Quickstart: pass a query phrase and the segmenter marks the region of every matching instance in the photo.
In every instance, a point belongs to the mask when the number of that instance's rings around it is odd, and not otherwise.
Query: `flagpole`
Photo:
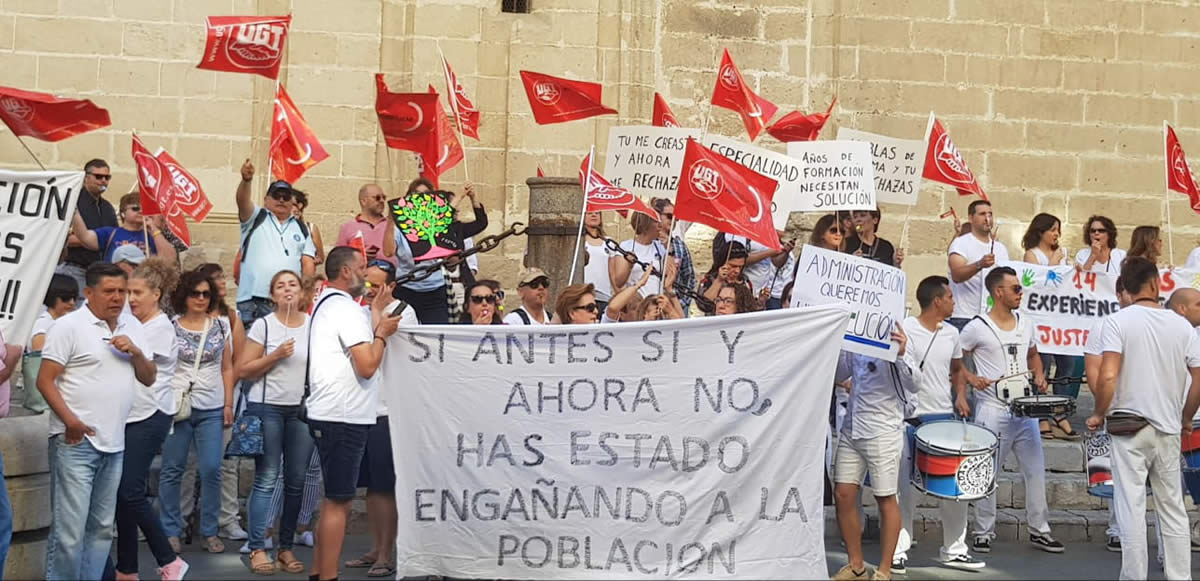
[[[569,276],[568,285],[573,284],[573,280],[577,264],[587,208],[587,187],[590,182],[590,176],[593,169],[594,143],[589,153],[587,170],[583,177],[581,186],[583,197],[581,204],[581,210],[576,240],[573,249],[573,258]]]
[[[440,40],[436,42],[439,54],[443,62],[443,71],[447,86],[448,96],[451,108],[455,116],[455,123],[460,141],[460,146],[463,151],[463,161],[464,181],[470,182],[466,149],[465,144],[465,137],[462,130],[462,118],[457,106],[457,96],[456,87],[450,86],[450,78],[448,74],[447,62],[441,49]]]
[[[1174,265],[1173,236],[1173,231],[1170,206],[1170,192],[1168,189],[1164,198],[1164,202],[1166,207],[1167,237],[1168,241],[1169,265]]]
[[[47,170],[40,160],[21,138],[20,136],[14,133],[14,136],[22,146],[25,150],[35,161],[43,171]]]
[[[706,138],[711,115],[712,103],[712,94],[706,107],[702,129],[702,134],[700,139],[701,143]],[[717,62],[718,84],[720,81],[720,77],[721,71],[719,62]],[[716,46],[714,46],[713,51],[712,60],[717,61],[716,52]]]
[[[146,221],[146,217],[143,213],[143,235],[145,248],[146,252],[145,253],[148,258],[150,255],[150,245],[148,233],[148,226]]]
[[[268,161],[266,178],[268,184],[274,183],[273,168],[273,158],[271,154],[271,137],[273,133],[275,110],[275,102],[278,97],[280,82],[276,77],[274,91],[272,98],[271,112],[269,116],[269,127],[271,131],[268,137]]]
[[[907,255],[909,243],[909,239],[910,217],[912,206],[907,206],[901,233],[901,247],[904,253]]]

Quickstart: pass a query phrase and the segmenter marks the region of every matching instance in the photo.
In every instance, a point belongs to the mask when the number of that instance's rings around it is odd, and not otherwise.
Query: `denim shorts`
[[[310,419],[308,423],[319,454],[326,498],[332,500],[352,500],[356,496],[359,471],[367,441],[370,425],[350,424],[338,422],[329,422]]]

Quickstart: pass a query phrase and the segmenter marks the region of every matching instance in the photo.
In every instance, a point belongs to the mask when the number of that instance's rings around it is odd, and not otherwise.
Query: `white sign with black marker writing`
[[[877,202],[911,206],[917,204],[927,149],[925,140],[902,139],[846,128],[839,128],[837,139],[870,143],[875,177],[876,196]]]
[[[778,187],[773,198],[772,215],[774,225],[780,230],[785,228],[791,212],[800,210],[795,206],[803,170],[802,164],[795,158],[733,139],[717,135],[708,135],[702,144],[719,154],[762,175],[768,176],[777,181]]]
[[[791,204],[792,211],[811,212],[828,212],[836,210],[876,210],[875,179],[870,144],[853,141],[811,141],[788,143],[788,155],[800,161],[802,172],[793,191],[777,193],[777,203]],[[780,201],[780,193],[793,197],[791,201],[786,200]]]
[[[825,579],[823,486],[825,434],[827,407],[813,403],[829,401],[837,358],[849,313],[843,305],[659,322],[546,327],[441,326],[404,328],[388,342],[381,385],[389,409],[399,516],[396,561],[399,577],[436,575],[461,578],[540,579]]]
[[[651,126],[617,126],[610,129],[606,160],[602,175],[615,186],[627,189],[634,194],[643,197],[663,197],[674,199],[676,193],[688,137],[698,138],[701,130],[684,128],[671,128]]]
[[[0,327],[5,343],[25,344],[32,326],[40,312],[40,307],[69,230],[83,182],[84,171],[48,171],[20,172],[0,170]]]
[[[837,303],[849,305],[851,314],[841,347],[846,350],[872,356],[889,361],[895,361],[898,348],[891,340],[890,336],[895,323],[903,319],[905,312],[906,275],[902,270],[871,260],[805,244],[798,259],[798,269],[793,290],[792,307]]]

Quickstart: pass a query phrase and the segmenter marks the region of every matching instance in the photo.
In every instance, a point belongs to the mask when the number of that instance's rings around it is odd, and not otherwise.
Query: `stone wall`
[[[467,169],[496,225],[527,219],[526,182],[539,164],[551,175],[571,176],[593,142],[602,153],[609,126],[647,122],[655,89],[664,94],[684,125],[703,126],[721,47],[729,47],[747,80],[783,110],[821,111],[836,94],[840,102],[827,137],[840,125],[903,137],[922,136],[928,112],[935,109],[996,204],[1001,238],[1015,254],[1027,220],[1041,210],[1064,218],[1064,245],[1078,249],[1083,220],[1092,213],[1107,213],[1119,224],[1123,247],[1133,226],[1164,221],[1161,121],[1172,121],[1185,145],[1200,150],[1200,60],[1194,58],[1200,36],[1200,4],[1178,0],[762,0],[750,3],[672,0],[534,0],[532,14],[502,14],[497,0],[5,0],[0,7],[0,62],[6,85],[91,98],[112,112],[114,127],[53,145],[26,140],[48,167],[75,168],[91,157],[106,157],[115,168],[114,195],[132,186],[128,133],[135,128],[150,148],[165,146],[202,180],[218,211],[206,224],[194,226],[197,257],[230,263],[236,242],[233,193],[241,160],[252,157],[263,182],[272,82],[262,78],[197,70],[206,14],[295,14],[282,81],[331,154],[297,185],[315,195],[309,213],[329,242],[356,207],[355,192],[362,183],[376,180],[395,193],[414,175],[412,155],[384,149],[373,111],[372,73],[384,71],[393,90],[422,90],[430,83],[443,91],[438,48],[446,54],[482,112],[481,141],[469,141]],[[522,68],[605,83],[605,101],[621,115],[552,126],[534,125],[517,73]],[[952,206],[963,216],[967,202],[948,188],[927,184],[911,217],[910,258],[905,265],[913,278],[942,271],[952,227],[937,216]],[[1172,195],[1177,264],[1200,235],[1200,225],[1181,196]],[[482,258],[482,270],[511,284],[525,247],[517,240]],[[0,136],[0,159],[8,168],[34,167],[12,136]],[[711,111],[710,131],[743,138],[741,123],[731,111]],[[903,209],[885,208],[883,235],[898,241]],[[453,189],[467,177],[456,167],[444,181]],[[759,144],[781,150],[768,135]]]

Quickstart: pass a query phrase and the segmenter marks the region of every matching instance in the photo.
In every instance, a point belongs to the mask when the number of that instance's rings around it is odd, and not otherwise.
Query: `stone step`
[[[1053,536],[1064,543],[1105,542],[1108,519],[1108,510],[1051,510],[1048,518]],[[1014,509],[998,509],[995,530],[999,542],[1022,541],[1028,540],[1027,523],[1024,510]],[[940,543],[942,532],[939,510],[933,508],[918,508],[914,517],[912,532],[915,538],[922,542]],[[868,520],[866,538],[878,540],[879,528],[877,508],[873,506],[863,508]],[[838,538],[835,507],[825,507],[826,537]],[[968,536],[972,532],[973,508],[968,516]],[[1155,533],[1148,523],[1147,529],[1148,539],[1153,539]]]

